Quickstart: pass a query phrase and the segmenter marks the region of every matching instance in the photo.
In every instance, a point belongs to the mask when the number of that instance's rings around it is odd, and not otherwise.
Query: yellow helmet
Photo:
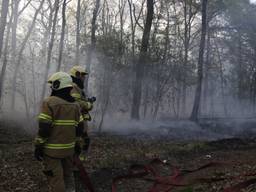
[[[51,75],[52,76],[48,79],[48,83],[51,84],[51,88],[54,90],[59,90],[64,88],[73,87],[72,80],[72,79],[68,73],[62,72],[58,72]]]
[[[70,75],[74,77],[80,77],[82,75],[87,75],[88,73],[84,67],[80,66],[75,66],[73,67],[72,67],[70,71]]]

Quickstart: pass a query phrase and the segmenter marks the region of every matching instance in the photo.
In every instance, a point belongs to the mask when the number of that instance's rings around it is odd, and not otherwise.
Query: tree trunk
[[[202,85],[203,75],[203,71],[204,53],[205,43],[207,27],[207,0],[202,0],[202,28],[200,46],[199,52],[198,67],[198,79],[196,92],[195,96],[193,109],[191,114],[190,119],[197,122],[198,120],[199,106],[200,108],[201,94]]]
[[[166,82],[162,81],[161,83],[160,74],[161,74],[163,70],[162,71],[162,66],[166,64],[168,59],[168,55],[167,55],[169,51],[170,46],[169,29],[170,25],[170,21],[168,19],[167,24],[165,31],[166,31],[165,36],[164,53],[163,58],[161,62],[157,67],[156,72],[157,70],[157,84],[156,89],[155,104],[153,116],[153,119],[156,119],[160,106],[161,101],[163,96],[163,89],[165,85],[168,82],[164,81]],[[169,19],[169,12],[168,14],[167,12],[168,17]],[[168,10],[166,11],[168,12]]]
[[[254,47],[254,51],[252,52],[254,52],[253,61],[253,70],[251,84],[251,99],[250,97],[252,104],[252,113],[255,114],[256,108],[256,47]]]
[[[131,25],[131,30],[132,46],[132,57],[133,57],[132,61],[134,61],[135,51],[135,28],[133,18],[132,2],[132,0],[128,0],[129,6],[130,19]]]
[[[184,57],[182,75],[183,75],[182,84],[182,112],[184,116],[185,114],[186,107],[187,83],[187,72],[188,54],[189,45],[188,28],[188,21],[187,10],[188,4],[186,0],[183,2],[185,3],[184,8],[184,15],[185,19],[184,24]]]
[[[109,104],[110,100],[111,80],[112,82],[112,67],[111,63],[110,63],[108,58],[106,57],[105,61],[108,63],[110,67],[107,67],[107,65],[104,66],[102,89],[101,88],[102,92],[103,99],[101,105],[101,115],[99,124],[98,129],[99,134],[103,133],[102,132],[102,127],[104,123],[105,116],[108,109]]]
[[[26,45],[33,30],[36,22],[37,17],[39,13],[39,12],[43,6],[44,2],[44,0],[42,0],[40,4],[38,9],[36,11],[34,15],[32,23],[28,30],[28,32],[25,37],[21,45],[20,52],[19,50],[17,61],[15,68],[13,80],[12,85],[12,90],[11,105],[11,109],[13,110],[15,105],[16,89],[16,85],[17,77],[18,73],[22,58],[23,52],[25,49]]]
[[[158,111],[160,106],[162,94],[161,95],[161,90],[160,79],[157,80],[157,85],[158,85],[156,89],[158,90],[156,90],[155,103],[153,113],[153,119],[155,120],[157,117]]]
[[[27,90],[26,80],[25,76],[26,76],[24,72],[22,75],[23,79],[22,80],[24,88],[23,87],[24,95],[24,101],[26,112],[26,116],[28,121],[30,118],[30,113],[28,101]]]
[[[189,51],[191,39],[191,31],[193,14],[192,11],[192,0],[187,1],[183,2],[185,3],[184,8],[184,15],[185,19],[184,24],[184,28],[185,32],[184,33],[184,54],[183,67],[182,92],[182,112],[185,117],[186,115],[187,108],[186,110],[187,102],[187,73],[188,71],[187,66],[188,68]]]
[[[12,59],[15,63],[16,59],[17,43],[17,33],[18,19],[20,15],[21,15],[31,2],[32,0],[27,1],[27,2],[23,8],[19,11],[19,7],[21,0],[13,0],[12,2],[14,5],[13,11],[13,15],[12,32],[12,39],[11,44],[12,50],[11,48]]]
[[[243,70],[244,72],[243,67],[244,69],[243,64],[243,46],[241,34],[239,32],[238,42],[237,59],[238,63],[238,67],[237,74],[239,78],[238,83],[238,93],[237,93],[239,101],[241,101],[243,98],[244,93],[243,86],[244,75]]]
[[[206,50],[207,48],[206,58],[204,74],[204,80],[203,85],[204,83],[203,94],[203,107],[206,115],[207,113],[208,115],[208,97],[209,93],[208,95],[209,89],[208,90],[209,86],[209,72],[210,60],[211,44],[211,34],[209,33],[211,33],[208,29],[207,34],[207,46]]]
[[[90,47],[88,51],[87,58],[86,67],[87,65],[87,70],[89,74],[86,79],[85,82],[85,89],[87,93],[88,91],[88,84],[90,72],[91,64],[92,60],[96,45],[96,23],[99,9],[100,5],[100,0],[96,0],[95,4],[95,8],[94,8],[92,20],[91,25],[92,29],[91,30],[91,43]]]
[[[36,106],[37,100],[37,86],[36,86],[37,84],[35,76],[35,66],[34,68],[35,60],[35,52],[33,47],[32,49],[30,45],[31,54],[32,58],[31,59],[31,65],[32,79],[33,95],[32,107],[33,111],[33,115],[35,115],[37,112],[37,106],[36,108],[37,104]]]
[[[17,36],[17,34],[18,17],[19,17],[18,11],[20,0],[16,0],[18,1],[14,1],[13,17],[12,30],[12,42],[11,40],[12,44],[11,42],[12,51],[11,49],[12,57],[13,61],[15,61],[16,53]]]
[[[4,36],[4,35],[6,24],[8,10],[9,4],[9,0],[2,0],[1,18],[0,25],[0,59],[2,55],[3,42]]]
[[[9,39],[10,33],[13,17],[13,13],[12,11],[11,17],[10,17],[7,29],[7,33],[5,45],[4,50],[3,61],[2,70],[1,68],[0,83],[0,104],[1,102],[2,97],[4,86],[3,88],[4,83],[4,79],[6,71],[6,69],[8,61],[8,55]],[[0,107],[1,109],[1,105]]]
[[[57,71],[60,71],[62,60],[63,54],[64,40],[65,36],[66,20],[66,4],[67,6],[66,0],[63,1],[62,12],[62,26],[61,35],[60,42],[59,51],[59,55],[58,62]]]
[[[48,25],[45,26],[45,31],[43,36],[42,49],[42,59],[44,63],[47,58],[46,56],[47,54],[46,55],[48,48],[47,50],[48,46],[48,39],[50,38],[52,27],[52,23],[54,11],[54,7],[52,5],[50,1],[49,4],[50,2],[49,7],[50,11],[48,19],[49,22]]]
[[[135,71],[136,69],[135,54],[135,37],[136,27],[136,23],[134,24],[133,16],[133,12],[132,5],[133,4],[132,0],[128,0],[129,8],[130,19],[131,25],[131,40],[132,46],[131,44],[132,48],[132,56],[131,60],[132,66],[132,70]],[[130,82],[133,84],[133,81]],[[147,110],[146,107],[145,110]],[[144,114],[146,113],[145,111]]]
[[[121,62],[121,59],[124,51],[123,48],[123,44],[124,28],[124,10],[126,5],[126,1],[122,0],[119,0],[119,8],[120,16],[119,14],[120,18],[120,36],[119,51],[119,62]]]
[[[143,114],[144,120],[146,118],[148,111],[149,100],[148,102],[149,98],[148,100],[149,92],[149,87],[150,86],[146,85],[145,90],[144,96],[145,94],[144,99],[144,107]]]
[[[54,44],[56,30],[57,20],[59,8],[59,0],[55,0],[54,9],[55,10],[52,27],[51,38],[49,44],[47,55],[46,69],[45,72],[43,84],[43,88],[41,98],[40,100],[42,101],[45,95],[46,89],[46,87],[45,83],[47,82],[48,74],[50,66],[51,59],[52,55],[52,51]]]
[[[223,106],[224,116],[226,117],[228,116],[228,112],[226,102],[224,89],[225,87],[224,88],[225,84],[224,79],[223,68],[223,64],[221,58],[220,51],[218,47],[217,42],[216,44],[217,54],[219,62],[219,70],[221,71],[219,71],[221,83],[221,91]]]
[[[150,34],[152,23],[154,12],[154,1],[152,0],[147,0],[147,14],[145,27],[143,33],[142,41],[139,59],[138,63],[136,65],[136,69],[135,73],[136,73],[134,88],[133,94],[133,98],[131,114],[131,118],[139,120],[140,116],[139,114],[141,101],[142,83],[143,78],[144,74],[144,66],[146,61],[148,46],[149,42]]]
[[[76,26],[76,52],[75,61],[75,65],[79,65],[80,61],[80,42],[81,44],[80,40],[81,42],[80,35],[80,22],[81,14],[80,16],[81,8],[81,0],[77,0],[77,5],[76,20],[77,25]]]

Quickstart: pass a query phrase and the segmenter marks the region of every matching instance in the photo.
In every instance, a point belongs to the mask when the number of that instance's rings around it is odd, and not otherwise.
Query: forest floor
[[[230,163],[224,166],[215,167],[206,169],[194,174],[192,177],[197,178],[208,177],[226,177],[235,176],[249,172],[256,171],[256,139],[226,139],[206,142],[202,141],[186,141],[186,142],[167,140],[161,140],[149,138],[135,138],[131,137],[105,134],[101,136],[93,136],[91,145],[87,160],[84,164],[89,173],[97,192],[110,192],[112,179],[119,175],[124,175],[128,173],[129,167],[133,164],[145,164],[156,157],[173,164],[182,169],[191,169],[199,167],[209,162],[218,161]],[[32,139],[24,135],[11,135],[0,129],[0,192],[44,192],[48,191],[46,180],[42,172],[42,168],[40,162],[36,161],[33,156],[33,152]],[[228,180],[205,184],[199,183],[187,188],[176,188],[171,191],[190,192],[222,192],[225,188],[238,182],[231,179]],[[144,181],[140,179],[118,181],[117,192],[147,192],[152,183]],[[242,191],[247,192],[256,192],[256,184]]]

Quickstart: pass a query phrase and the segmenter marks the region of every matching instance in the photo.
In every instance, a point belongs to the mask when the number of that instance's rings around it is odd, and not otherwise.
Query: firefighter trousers
[[[75,188],[74,178],[73,173],[73,160],[72,156],[64,158],[58,159],[60,158],[53,158],[46,156],[45,156],[43,161],[44,171],[45,174],[47,178],[49,187],[50,188],[50,192],[74,192]]]
[[[84,187],[83,183],[80,176],[80,172],[77,170],[74,171],[75,186],[75,192],[86,192],[87,191]]]

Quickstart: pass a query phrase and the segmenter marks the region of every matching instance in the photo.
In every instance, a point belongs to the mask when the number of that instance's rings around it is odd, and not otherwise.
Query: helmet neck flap
[[[78,78],[71,76],[72,78],[73,83],[75,83],[80,89],[84,89],[84,85],[82,80]]]
[[[51,96],[55,96],[60,98],[68,102],[75,102],[75,99],[71,96],[70,91],[71,93],[72,88],[68,87],[69,88],[65,88],[58,90],[52,90]]]

